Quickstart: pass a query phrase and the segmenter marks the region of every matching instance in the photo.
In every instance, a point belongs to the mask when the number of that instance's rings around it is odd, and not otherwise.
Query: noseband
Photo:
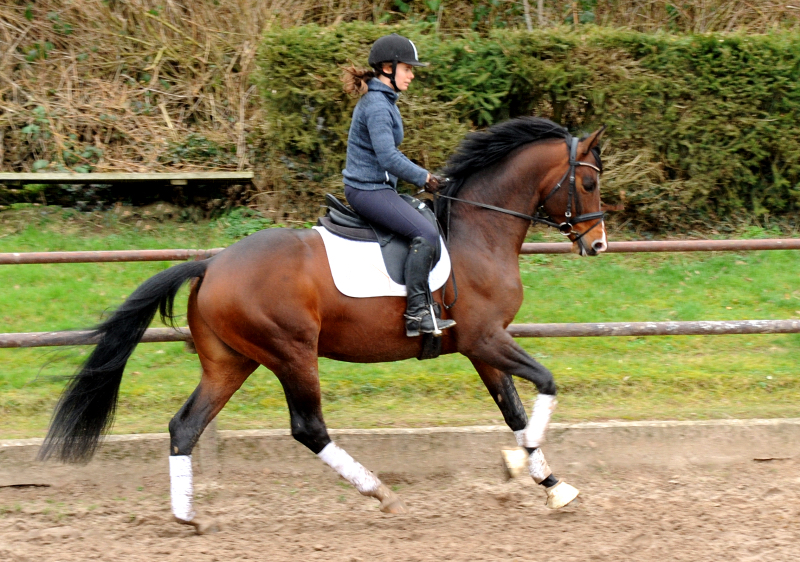
[[[593,164],[577,160],[577,151],[579,139],[567,134],[565,141],[569,151],[569,169],[544,199],[539,206],[535,215],[529,215],[487,204],[454,197],[434,192],[434,199],[440,197],[452,201],[457,201],[506,214],[534,222],[538,222],[557,229],[566,236],[572,235],[577,236],[572,241],[577,243],[583,248],[582,238],[603,221],[604,215],[603,211],[581,214],[573,218],[572,214],[573,200],[576,208],[576,212],[580,213],[576,182],[576,167],[581,166],[589,167],[600,173],[600,168]],[[558,192],[567,178],[569,178],[567,207],[565,213],[566,221],[558,223],[545,216],[540,215],[539,210],[544,211],[544,204]],[[592,226],[582,233],[575,230],[575,225],[597,219]]]
[[[567,237],[571,234],[577,236],[573,241],[579,243],[584,236],[602,222],[604,215],[603,211],[581,214],[573,219],[572,214],[573,199],[575,202],[576,212],[579,212],[579,202],[577,197],[576,176],[576,167],[581,166],[589,167],[601,174],[600,168],[593,164],[577,161],[577,150],[579,139],[569,136],[566,140],[569,150],[569,168],[567,172],[539,205],[539,210],[544,211],[544,205],[561,187],[565,179],[569,176],[568,199],[565,214],[566,221],[558,224],[550,220],[540,218],[538,210],[533,220],[556,228]],[[595,219],[599,219],[591,227],[582,233],[575,231],[574,225]]]

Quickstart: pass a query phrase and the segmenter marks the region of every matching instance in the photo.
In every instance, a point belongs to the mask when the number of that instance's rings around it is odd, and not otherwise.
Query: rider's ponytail
[[[376,76],[374,69],[359,69],[352,65],[348,68],[345,68],[342,78],[345,93],[355,97],[365,94],[368,90],[367,82]]]

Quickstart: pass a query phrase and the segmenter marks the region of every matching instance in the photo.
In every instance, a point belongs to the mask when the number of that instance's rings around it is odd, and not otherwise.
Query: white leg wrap
[[[193,479],[191,455],[169,456],[171,492],[171,501],[172,511],[175,517],[184,521],[191,521],[195,515],[193,508]]]
[[[368,494],[376,491],[381,484],[380,480],[370,471],[356,461],[345,451],[331,441],[323,450],[318,453],[319,458],[328,465],[349,482],[362,494]]]
[[[552,472],[540,448],[536,448],[530,456],[529,455],[528,464],[529,472],[535,483],[539,484],[552,474]]]
[[[555,408],[557,401],[554,395],[539,394],[535,400],[531,416],[525,429],[521,431],[522,439],[518,438],[518,442],[521,446],[529,448],[538,448],[543,444],[547,428],[552,414]]]

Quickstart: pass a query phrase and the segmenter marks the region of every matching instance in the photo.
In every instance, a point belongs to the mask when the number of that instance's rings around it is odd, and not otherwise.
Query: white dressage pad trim
[[[371,242],[350,240],[333,234],[323,227],[316,226],[312,228],[319,233],[323,240],[336,289],[346,296],[358,298],[389,296],[407,296],[406,287],[393,281],[387,271],[378,242]],[[429,283],[432,291],[439,289],[445,284],[450,275],[451,263],[444,241],[441,241],[441,258],[429,275]]]

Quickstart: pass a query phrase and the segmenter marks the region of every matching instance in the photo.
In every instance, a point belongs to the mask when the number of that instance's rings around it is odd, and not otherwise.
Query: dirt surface
[[[390,516],[380,513],[374,500],[362,497],[348,485],[332,477],[312,479],[309,474],[227,468],[224,478],[197,477],[197,506],[201,513],[214,516],[222,526],[219,533],[200,536],[170,519],[167,479],[149,476],[127,484],[102,484],[102,475],[93,481],[67,482],[46,487],[0,487],[0,561],[157,560],[263,560],[276,561],[321,560],[349,561],[386,560],[417,561],[533,560],[750,561],[796,561],[800,553],[800,460],[788,459],[691,470],[680,474],[647,468],[610,471],[600,466],[561,475],[582,490],[582,504],[555,512],[544,507],[544,493],[527,479],[505,481],[499,472],[461,473],[445,472],[424,477],[383,473],[383,480],[397,490],[410,509],[409,515]]]

